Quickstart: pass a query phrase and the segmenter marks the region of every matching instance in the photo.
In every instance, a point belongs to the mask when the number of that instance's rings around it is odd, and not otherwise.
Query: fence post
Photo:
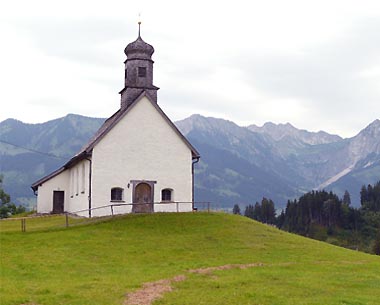
[[[21,220],[21,230],[22,232],[26,232],[26,220],[27,219],[23,218]]]
[[[179,204],[180,203],[176,202],[176,208],[177,214],[179,211]]]
[[[68,214],[66,212],[65,215],[65,223],[67,229],[69,226]]]
[[[208,214],[210,211],[210,203],[208,201],[207,206]]]
[[[109,206],[111,207],[111,212],[112,216],[114,216],[113,207],[113,205]]]

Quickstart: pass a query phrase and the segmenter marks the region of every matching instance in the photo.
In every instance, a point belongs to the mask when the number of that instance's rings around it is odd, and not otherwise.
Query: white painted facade
[[[88,210],[89,206],[89,172],[90,162],[87,160],[83,160],[74,166],[61,172],[61,173],[55,176],[38,186],[37,207],[37,213],[51,213],[53,210],[53,195],[54,191],[64,191],[64,211],[66,212],[75,213],[79,215],[87,216],[89,211],[78,212],[82,210]]]
[[[59,190],[65,192],[64,201],[64,211],[89,217],[89,200],[91,196],[91,216],[101,216],[122,213],[128,213],[132,211],[132,205],[123,205],[133,203],[133,181],[150,181],[153,186],[153,212],[181,212],[192,211],[192,190],[192,162],[193,158],[192,151],[183,139],[157,108],[144,94],[95,145],[92,150],[92,156],[84,159],[38,186],[37,213],[51,213],[53,209],[53,191]],[[111,201],[111,188],[123,188],[123,201]],[[162,201],[161,193],[163,189],[172,189],[172,197],[170,202]],[[111,204],[123,204],[120,206],[113,206],[111,211]],[[91,195],[90,192],[90,179],[91,181]]]
[[[160,202],[162,189],[169,188],[173,189],[173,200],[189,203],[180,205],[181,211],[192,211],[192,175],[191,171],[192,155],[191,151],[156,109],[148,98],[144,96],[140,101],[133,106],[130,110],[94,148],[92,156],[93,164],[93,195],[92,206],[97,207],[111,204],[110,199],[110,190],[114,187],[120,187],[124,189],[124,200],[127,204],[132,202],[132,180],[138,180],[157,181],[154,185],[154,202]],[[173,207],[167,204],[154,205],[154,211],[173,211]],[[94,215],[102,214],[106,211],[94,210]]]
[[[37,213],[48,213],[52,212],[53,208],[53,191],[64,191],[65,193],[64,201],[69,203],[69,196],[68,189],[69,191],[70,180],[69,171],[64,171],[53,178],[48,180],[40,186],[38,187],[37,206]]]

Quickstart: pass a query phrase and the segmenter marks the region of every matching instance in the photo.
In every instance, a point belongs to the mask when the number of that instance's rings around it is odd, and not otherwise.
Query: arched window
[[[116,187],[111,189],[111,201],[123,201],[123,192],[124,190],[122,188]]]
[[[162,197],[161,195],[161,200],[164,201],[172,201],[172,191],[174,190],[166,188],[168,189],[163,189],[161,193]]]

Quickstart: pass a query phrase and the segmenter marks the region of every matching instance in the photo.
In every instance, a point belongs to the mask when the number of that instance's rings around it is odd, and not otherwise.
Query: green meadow
[[[130,215],[101,219],[83,223],[76,219],[70,219],[70,228],[64,228],[64,217],[35,220],[34,226],[27,224],[27,233],[20,232],[20,221],[0,221],[1,280],[0,291],[0,305],[55,305],[59,304],[76,305],[100,305],[127,304],[127,295],[138,290],[146,283],[183,276],[181,281],[171,283],[172,290],[155,300],[153,304],[311,304],[380,304],[380,257],[346,249],[287,233],[244,217],[219,213],[165,213],[167,214]],[[206,272],[189,272],[195,269],[204,270],[209,267],[216,267]]]

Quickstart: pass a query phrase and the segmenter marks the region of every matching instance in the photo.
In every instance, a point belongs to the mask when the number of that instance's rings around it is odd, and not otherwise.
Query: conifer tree
[[[254,219],[254,209],[253,205],[249,204],[251,205],[246,206],[245,210],[244,215],[245,216],[249,218]]]
[[[349,192],[346,190],[343,196],[342,203],[346,205],[346,206],[350,206],[351,204],[351,200]]]
[[[256,202],[253,210],[253,219],[257,220],[258,221],[262,222],[262,205],[261,207],[260,203]]]
[[[276,223],[275,222],[275,210],[273,201],[264,197],[262,200],[261,205],[261,221],[265,223],[272,224]]]
[[[21,213],[25,211],[25,208],[22,206],[18,206],[18,208],[15,204],[11,203],[11,200],[10,195],[5,192],[2,186],[3,180],[3,178],[0,174],[0,218],[6,218],[10,216],[11,215]]]
[[[233,207],[233,211],[232,209],[233,214],[240,215],[241,215],[241,211],[239,205],[237,204],[236,203]]]
[[[379,255],[380,255],[380,229],[379,229],[377,234],[375,240],[374,244],[373,249],[374,254]]]

